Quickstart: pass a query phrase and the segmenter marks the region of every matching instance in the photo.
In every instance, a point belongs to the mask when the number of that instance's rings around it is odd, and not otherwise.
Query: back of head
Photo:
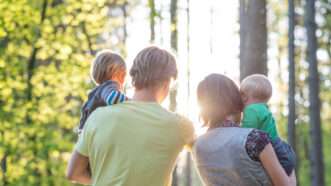
[[[272,95],[272,86],[270,82],[266,76],[261,74],[254,74],[247,77],[241,82],[240,89],[241,94],[246,96],[247,97],[264,102],[268,102]]]
[[[171,78],[177,78],[177,70],[176,61],[173,55],[167,51],[159,48],[155,46],[151,46],[144,49],[138,53],[134,60],[133,65],[130,71],[130,74],[132,78],[132,83],[135,88],[139,90],[145,88],[156,87],[167,81],[171,80]]]
[[[126,66],[124,61],[122,57],[119,55],[115,53],[110,50],[101,50],[103,51],[98,52],[95,58],[91,67],[91,76],[94,82],[98,85],[108,80],[112,80],[114,78],[118,76],[125,76],[126,70]]]
[[[227,116],[232,115],[240,115],[242,108],[242,103],[239,90],[237,86],[232,80],[225,76],[220,74],[212,74],[208,76],[203,80],[199,83],[197,91],[198,102],[201,108],[201,116],[203,120],[208,127],[212,127],[216,125],[225,120]],[[240,120],[240,118],[236,119]],[[234,122],[240,122],[236,121]]]

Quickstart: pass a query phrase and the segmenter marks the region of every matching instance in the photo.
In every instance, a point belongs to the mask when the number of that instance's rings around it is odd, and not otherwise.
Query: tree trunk
[[[190,0],[187,0],[186,3],[186,10],[187,32],[186,42],[187,52],[187,112],[189,108],[190,98],[190,59]],[[186,186],[190,186],[192,185],[191,164],[191,156],[189,152],[186,155],[186,168],[185,172],[186,182]]]
[[[155,1],[153,0],[148,0],[148,5],[150,9],[150,13],[149,17],[150,21],[150,41],[151,43],[155,42],[155,15],[156,17]]]
[[[295,37],[294,33],[295,29],[295,5],[294,0],[289,0],[288,3],[288,25],[289,23],[288,32],[288,64],[289,62],[288,71],[288,76],[289,80],[288,85],[288,112],[289,110],[288,119],[288,141],[289,143],[292,147],[295,153],[298,155],[298,154],[296,146],[296,128],[295,124],[296,118],[296,100],[295,102],[296,88],[295,58],[295,44],[294,46]],[[296,161],[296,172],[298,172],[299,164],[299,156],[297,156]],[[299,181],[297,184],[299,185]]]
[[[187,152],[186,157],[186,167],[185,172],[186,186],[191,186],[191,182],[192,178],[191,173],[191,157],[190,152]]]
[[[171,0],[170,7],[170,24],[171,42],[170,40],[171,48],[176,52],[177,52],[178,46],[178,42],[177,23],[177,0]],[[170,92],[170,110],[172,111],[176,111],[177,105],[176,99],[177,95],[177,90],[175,89]]]
[[[127,55],[127,53],[125,49],[127,40],[128,33],[127,30],[127,21],[128,15],[127,11],[128,3],[129,2],[125,1],[121,8],[123,15],[123,35],[122,42],[123,46],[121,52],[124,57],[128,56]]]
[[[266,15],[266,0],[240,0],[240,78],[241,80],[247,76],[253,74],[258,73],[263,74],[267,74],[267,38]]]
[[[305,25],[307,33],[307,60],[309,64],[309,73],[308,77],[309,85],[309,109],[310,123],[311,147],[310,151],[311,165],[311,186],[324,186],[324,176],[323,153],[322,147],[321,124],[320,112],[319,85],[319,77],[317,59],[316,53],[317,47],[317,42],[315,32],[316,32],[315,11],[315,0],[306,0],[305,15]]]
[[[36,59],[39,48],[38,48],[35,46],[34,45],[28,62],[27,69],[27,90],[27,100],[30,101],[32,100],[32,91],[33,87],[31,81],[34,74],[34,72],[36,64]],[[41,12],[40,15],[40,28],[38,28],[37,32],[36,36],[37,34],[36,40],[38,40],[41,36],[41,27],[46,17],[46,13],[48,4],[48,1],[46,0],[43,1]]]
[[[2,184],[3,186],[7,186],[8,184],[6,172],[7,172],[7,152],[5,152],[3,157],[2,158],[0,162],[1,166],[2,176],[3,174],[2,180]]]
[[[190,67],[191,63],[190,56],[190,0],[187,0],[186,18],[187,24],[187,36],[186,40],[187,52],[187,80],[188,78],[187,85],[187,97],[188,95],[187,102],[188,100],[187,104],[188,108],[186,109],[189,109],[190,93],[190,78],[191,74]]]
[[[28,61],[27,68],[27,87],[26,91],[27,97],[27,102],[32,102],[33,100],[33,86],[32,81],[34,74],[36,66],[37,60],[37,56],[39,49],[37,46],[33,45],[34,44],[42,37],[42,33],[41,32],[43,23],[46,18],[46,14],[48,6],[48,0],[44,0],[42,4],[42,6],[40,14],[40,20],[39,27],[37,30],[36,36],[36,40],[32,44],[33,46],[31,54]],[[31,108],[28,108],[26,116],[26,123],[31,125],[32,121],[32,120],[30,116]],[[36,168],[35,168],[32,174],[36,177],[40,177],[41,175],[40,171]],[[35,157],[37,157],[38,151],[35,147],[32,151]],[[34,141],[36,141],[36,136],[34,135],[29,138],[29,140]],[[39,180],[37,180],[37,185],[39,185]],[[37,159],[34,163],[38,163]]]
[[[177,33],[177,0],[171,0],[170,5],[170,29],[171,37],[170,44],[172,49],[173,49],[176,53],[178,48]],[[176,99],[177,95],[177,91],[176,87],[170,91],[170,103],[169,107],[171,111],[175,112],[177,108],[177,104]],[[173,172],[173,175],[172,186],[176,186],[178,185],[177,168],[177,164]]]
[[[296,136],[295,127],[296,113],[295,109],[296,105],[295,100],[295,50],[294,41],[295,37],[294,35],[295,23],[294,0],[289,0],[288,3],[288,12],[289,16],[288,17],[289,21],[288,36],[288,55],[289,65],[288,69],[289,71],[288,98],[288,107],[289,111],[288,120],[288,141],[290,145],[294,148],[294,149],[296,153],[295,142]]]

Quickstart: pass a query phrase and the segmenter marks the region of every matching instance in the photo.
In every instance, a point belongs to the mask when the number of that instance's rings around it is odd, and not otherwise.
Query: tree
[[[240,0],[240,13],[239,17],[240,27],[240,78],[241,80],[247,76],[256,73],[267,74],[267,37],[266,14],[266,0],[249,0],[251,1],[244,0]]]
[[[186,24],[187,35],[186,39],[187,59],[187,102],[187,106],[189,106],[190,98],[190,91],[191,87],[190,82],[190,0],[186,0],[186,18],[187,26]],[[192,179],[191,172],[191,157],[190,152],[187,152],[186,157],[186,167],[185,172],[186,186],[191,186]],[[187,109],[189,109],[188,107]]]
[[[177,0],[171,0],[170,5],[170,35],[171,33],[170,41],[170,45],[172,49],[176,52],[177,52],[178,47],[178,43],[177,36],[178,38],[177,27]],[[176,100],[177,96],[177,90],[175,86],[170,92],[170,102],[169,109],[174,112],[177,108],[177,104]],[[177,170],[177,166],[175,166],[173,173],[173,175],[172,186],[176,186],[178,185]]]
[[[150,41],[152,44],[155,40],[155,20],[156,14],[155,1],[153,0],[148,0],[148,5],[150,9],[149,19],[150,25]]]
[[[170,7],[170,32],[171,36],[170,41],[171,48],[176,52],[177,52],[178,46],[178,41],[177,36],[178,38],[177,27],[177,0],[171,0]],[[170,105],[169,107],[171,111],[176,111],[177,104],[176,99],[177,95],[177,91],[178,90],[174,89],[170,92]]]
[[[305,24],[307,35],[307,59],[309,66],[309,75],[308,79],[309,89],[309,111],[310,123],[311,145],[310,153],[311,163],[311,182],[313,186],[324,186],[324,175],[323,152],[322,146],[321,125],[320,111],[319,84],[319,77],[317,59],[316,53],[318,45],[317,46],[316,33],[315,10],[315,0],[306,0],[305,11]]]
[[[289,22],[288,35],[288,60],[289,66],[288,68],[289,72],[288,97],[288,108],[289,112],[288,119],[288,141],[289,143],[293,148],[296,153],[296,148],[295,141],[296,137],[295,126],[296,115],[295,108],[296,106],[295,99],[295,49],[294,43],[295,35],[294,37],[295,21],[295,17],[294,0],[289,0],[288,3],[288,18]]]
[[[123,18],[123,24],[122,33],[123,31],[122,42],[123,46],[124,46],[121,51],[121,54],[124,56],[126,56],[126,51],[124,47],[125,47],[126,45],[128,33],[127,28],[127,27],[128,9],[127,11],[128,7],[128,3],[127,0],[125,0],[123,4],[124,5],[121,5],[122,14]]]

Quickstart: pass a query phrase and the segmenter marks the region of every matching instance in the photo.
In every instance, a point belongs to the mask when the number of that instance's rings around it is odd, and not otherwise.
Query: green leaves
[[[0,120],[0,161],[7,154],[6,161],[7,165],[6,169],[0,172],[0,186],[6,182],[10,185],[71,185],[65,179],[64,175],[67,161],[77,136],[73,131],[79,120],[81,103],[87,98],[87,92],[92,86],[89,79],[89,69],[92,58],[90,50],[98,50],[104,43],[96,40],[106,31],[105,27],[110,19],[117,19],[106,17],[110,7],[105,5],[110,1],[102,0],[69,0],[65,1],[57,0],[48,0],[46,10],[42,1],[18,0],[14,2],[10,0],[2,0],[0,4]],[[117,29],[121,27],[120,23],[110,28]],[[31,100],[27,96],[28,91],[32,92]],[[36,52],[36,59],[32,58],[34,49]],[[42,21],[43,11],[47,13]]]

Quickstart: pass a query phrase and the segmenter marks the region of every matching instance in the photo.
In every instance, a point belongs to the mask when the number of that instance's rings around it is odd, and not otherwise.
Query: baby
[[[126,66],[123,58],[119,55],[109,50],[101,50],[96,56],[92,64],[91,69],[91,76],[97,87],[92,90],[88,95],[88,100],[84,104],[81,110],[81,116],[78,131],[79,135],[82,130],[88,117],[93,111],[99,107],[104,106],[116,104],[127,100],[127,97],[121,92],[125,78],[126,74]]]
[[[245,78],[241,83],[240,88],[241,97],[244,104],[243,118],[242,123],[242,127],[247,128],[255,128],[263,131],[267,133],[271,139],[273,147],[280,162],[280,163],[285,170],[289,176],[295,168],[295,154],[292,148],[286,143],[280,139],[277,130],[275,120],[267,105],[267,101],[268,102],[272,95],[272,87],[270,82],[266,76],[258,74],[254,74]]]

